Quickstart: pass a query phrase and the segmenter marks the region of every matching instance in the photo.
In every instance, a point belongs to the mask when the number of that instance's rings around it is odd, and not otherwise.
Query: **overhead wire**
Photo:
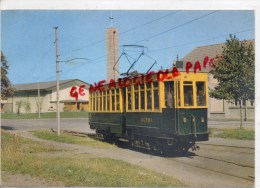
[[[51,49],[52,48],[47,48],[47,49],[40,58],[39,61],[38,60],[30,70],[29,68],[29,71],[25,74],[23,74],[23,78],[27,77],[28,75],[28,78],[31,74],[31,73],[35,72],[34,73],[36,72],[36,68],[37,68],[39,69],[37,74],[39,74],[40,68],[40,64],[44,58],[45,57],[50,53]]]
[[[181,11],[175,11],[173,12],[172,12],[160,17],[145,23],[134,27],[125,31],[124,31],[121,33],[119,33],[119,36],[121,36],[129,32],[139,28],[147,25],[162,19],[174,14],[178,13],[179,12]],[[100,40],[96,42],[89,44],[83,47],[72,50],[72,52],[79,51],[89,46],[93,46],[103,42],[107,39],[103,39],[101,40]],[[94,59],[95,60],[90,60],[93,61],[91,62],[96,61],[105,57],[107,56],[105,55],[103,55],[99,57]]]
[[[129,32],[141,27],[145,26],[157,21],[169,16],[177,13],[181,11],[175,11],[173,12],[172,12],[156,19],[154,20],[152,20],[146,23],[142,24],[139,25],[128,30],[124,31],[121,33],[118,34],[121,35],[122,35]]]
[[[162,19],[174,14],[178,13],[179,12],[181,11],[175,11],[170,13],[169,13],[163,16],[150,21],[143,24],[141,24],[132,28],[127,30],[120,33],[119,32],[119,36],[123,35],[129,32],[139,28],[147,25]],[[87,47],[96,45],[105,41],[106,41],[106,38],[103,39],[89,44],[88,44],[80,48],[75,49],[70,52],[72,52],[79,51]]]
[[[183,26],[189,24],[193,22],[201,19],[205,17],[215,13],[219,11],[217,10],[215,11],[213,11],[209,13],[203,15],[194,19],[188,21],[184,23],[174,27],[165,31],[159,33],[155,35],[153,35],[149,37],[134,43],[135,44],[140,42],[143,41],[153,38],[166,33],[173,30]],[[147,22],[148,23],[146,24],[151,23],[155,21],[157,21],[170,15],[177,13],[179,11],[175,11],[175,12],[168,14],[164,16],[153,21]],[[134,28],[136,28],[140,27],[138,26],[136,27]],[[131,30],[132,29],[128,30],[127,31],[127,32]],[[143,23],[142,27],[144,25]]]
[[[194,19],[188,21],[184,23],[169,29],[164,31],[151,36],[144,39],[140,40],[136,42],[133,43],[136,44],[150,39],[161,35],[173,30],[177,29],[183,26],[191,23],[201,19],[208,16],[213,14],[219,11],[220,10],[215,10],[217,11],[213,11],[209,13],[203,15]]]
[[[139,41],[134,43],[134,44],[156,37],[160,35],[162,35],[168,32],[176,29],[191,23],[201,19],[205,17],[213,14],[219,11],[217,10],[203,15],[194,19],[188,21],[184,23],[169,29],[159,33],[151,36]],[[154,52],[159,51],[165,50],[178,47],[192,44],[200,42],[212,40],[225,36],[230,35],[228,34],[224,34],[226,35],[221,35],[211,38],[200,40],[183,44],[166,47],[165,48],[152,50],[148,52],[149,54]],[[175,12],[168,14],[162,17],[156,19],[146,23],[147,24],[140,25],[133,28],[125,31],[126,32],[121,33],[121,35],[143,26],[156,21],[164,18],[168,16],[176,13],[180,11],[175,11]],[[94,59],[89,62],[87,63],[95,63],[97,61],[107,56],[105,55],[103,55]],[[81,65],[73,68],[68,71],[64,71],[65,74],[65,72],[69,72],[71,71],[79,68],[86,64],[88,64],[86,63],[85,63]],[[251,31],[254,29],[250,29],[246,30],[233,33],[231,34],[237,34],[245,32]],[[96,44],[100,43],[104,41],[105,39],[99,41],[97,41]],[[93,43],[91,44],[95,44],[96,43]],[[79,48],[78,50],[80,50]]]
[[[236,35],[234,34],[244,33],[249,31],[253,31],[254,29],[255,28],[250,28],[252,29],[249,29],[241,31],[228,34],[219,35],[214,37],[201,40],[199,40],[187,43],[176,45],[163,48],[159,49],[152,50],[148,52],[148,53],[160,51],[166,50],[178,47],[183,46],[189,45],[201,42],[203,42],[216,39],[221,38],[227,36],[231,34]]]
[[[183,46],[184,46],[196,43],[212,40],[222,37],[230,35],[231,34],[224,34],[226,35],[221,35],[206,39],[196,41],[183,44],[176,45],[160,49],[152,50],[146,53],[147,54],[145,55],[150,54],[154,52],[161,51],[169,49],[178,47]],[[237,32],[231,33],[232,34],[237,34],[246,32],[255,30],[252,28],[253,29],[249,29]],[[89,63],[95,63],[95,61],[103,58],[107,56],[106,55],[102,55],[104,56],[101,56],[90,61]],[[79,65],[81,66],[75,67],[69,70],[69,72],[72,70],[74,70],[83,66],[84,65]],[[152,58],[154,61],[155,59],[150,56],[148,57]],[[133,58],[130,56],[133,60],[135,58]]]

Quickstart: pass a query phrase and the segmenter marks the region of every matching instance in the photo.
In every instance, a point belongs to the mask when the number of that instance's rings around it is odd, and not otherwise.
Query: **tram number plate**
[[[153,122],[153,119],[150,117],[142,117],[141,120],[141,122],[145,122],[148,123]]]

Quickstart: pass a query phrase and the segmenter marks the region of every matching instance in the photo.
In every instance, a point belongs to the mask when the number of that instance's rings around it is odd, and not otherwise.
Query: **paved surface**
[[[7,119],[2,119],[1,121],[1,125],[3,129],[10,130],[29,130],[44,129],[48,129],[52,128],[57,131],[57,123],[56,119]],[[90,133],[94,133],[94,131],[90,129],[88,122],[88,118],[73,118],[64,119],[66,118],[62,119],[61,120],[61,130],[68,130],[81,132]]]
[[[28,119],[24,120],[12,119],[2,119],[1,122],[2,127],[6,129],[28,130],[43,129],[48,129],[52,128],[56,131],[57,127],[56,119]],[[88,119],[89,118],[77,118],[71,119],[63,118],[65,119],[61,119],[61,130],[68,130],[82,132],[91,133],[95,133],[89,128]],[[209,128],[239,128],[241,122],[237,121],[209,121],[208,124]],[[242,127],[250,129],[254,129],[255,125],[256,124],[252,121],[246,121],[248,122],[243,122],[244,126]]]
[[[23,120],[11,119],[1,119],[1,127],[7,130],[29,130],[44,129],[48,129],[52,128],[57,131],[57,126],[56,119],[27,119]],[[67,130],[86,133],[90,134],[94,134],[96,132],[92,130],[91,130],[88,123],[88,118],[67,119],[63,118],[65,119],[61,119],[61,130]],[[256,142],[252,141],[245,141],[229,139],[215,138],[210,138],[210,140],[205,142],[201,142],[204,144],[217,144],[222,145],[239,146],[243,146],[247,147],[254,148]],[[240,121],[209,121],[208,124],[209,128],[239,128]],[[250,129],[254,129],[255,125],[253,121],[249,121],[245,122],[242,123],[244,123],[244,127]]]
[[[222,128],[220,129],[225,128],[240,128],[240,121],[220,121],[222,120],[215,121],[211,120],[213,121],[208,121],[208,124],[209,128]],[[253,121],[243,121],[242,124],[243,128],[252,129],[256,128],[255,127],[255,122]]]

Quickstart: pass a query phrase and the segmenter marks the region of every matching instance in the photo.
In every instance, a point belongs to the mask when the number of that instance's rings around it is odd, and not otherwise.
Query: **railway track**
[[[223,174],[243,179],[250,181],[254,181],[254,177],[255,177],[254,173],[255,169],[254,164],[254,149],[250,147],[238,146],[232,146],[213,144],[202,144],[201,151],[195,152],[189,152],[186,157],[169,157],[166,159],[171,160],[187,165],[201,169]]]
[[[66,133],[74,136],[83,137],[90,137],[88,136],[92,137],[96,135],[94,132],[93,134],[80,132],[67,130],[62,130],[63,133]]]
[[[203,145],[216,146],[224,147],[233,148],[246,149],[250,149],[254,150],[255,148],[254,147],[244,146],[236,146],[232,145],[218,144],[204,143],[199,143],[199,145]]]
[[[254,179],[254,175],[242,176],[238,174],[230,173],[227,172],[223,170],[223,171],[216,170],[215,168],[211,168],[205,167],[198,165],[196,165],[192,163],[182,161],[170,158],[169,160],[177,161],[177,162],[187,165],[201,169],[206,170],[217,173],[224,174],[230,176],[237,177],[235,178],[240,178],[245,180],[252,181],[253,183]],[[245,167],[248,168],[252,169],[253,172],[254,170],[254,168],[252,167]],[[241,167],[242,167],[242,166],[238,164],[234,164]],[[223,161],[222,162],[228,163],[230,162]],[[206,157],[202,157],[200,156],[198,157],[204,158]],[[214,160],[216,159],[211,159]]]
[[[254,166],[252,165],[247,165],[241,164],[234,162],[226,160],[219,159],[207,156],[199,155],[195,154],[196,157],[199,157],[212,160],[217,161],[223,162],[239,166],[243,167],[254,168]]]

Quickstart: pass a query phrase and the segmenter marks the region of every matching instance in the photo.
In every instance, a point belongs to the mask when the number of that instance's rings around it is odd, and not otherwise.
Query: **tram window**
[[[99,111],[102,111],[102,93],[99,93]]]
[[[95,99],[95,111],[98,111],[98,99],[97,94],[96,92],[94,97]]]
[[[165,106],[168,108],[173,108],[174,106],[174,82],[172,81],[168,81],[170,82],[164,82],[165,98]]]
[[[119,93],[119,89],[116,89],[116,94],[115,95],[116,99],[115,104],[116,102],[116,109],[115,110],[119,111],[120,109],[120,104]]]
[[[132,99],[131,90],[131,86],[130,86],[126,88],[128,89],[127,90],[128,104],[128,110],[131,110],[132,108]]]
[[[115,90],[113,90],[115,89],[111,90],[111,99],[112,99],[111,103],[112,107],[112,111],[116,110],[115,109]]]
[[[92,93],[92,111],[95,111],[95,95],[96,94]]]
[[[107,90],[107,91],[106,95],[107,99],[106,103],[107,101],[106,106],[106,110],[109,111],[110,111],[110,92],[111,91]]]
[[[98,111],[98,100],[97,93],[95,93],[95,111]]]
[[[93,97],[92,101],[93,103],[92,104],[92,108],[94,112],[95,110],[95,95],[93,93]]]
[[[102,93],[98,93],[98,111],[101,111],[102,107]]]
[[[98,111],[99,105],[99,93],[96,93],[96,111]]]
[[[90,111],[93,111],[92,106],[93,102],[92,101],[92,94],[90,94],[89,97],[89,107]]]
[[[146,85],[146,89],[147,93],[146,91],[147,105],[147,109],[149,109],[147,110],[152,109],[152,98],[151,87],[151,83],[147,83]]]
[[[141,109],[145,109],[145,97],[144,88],[144,84],[143,84],[141,85],[140,86],[140,95],[141,105]]]
[[[159,97],[158,86],[158,82],[154,82],[153,84],[154,88],[153,90],[154,98],[154,109],[159,109]]]
[[[197,105],[200,106],[204,106],[206,105],[206,101],[205,88],[205,82],[196,82],[196,87],[197,95],[196,99],[197,97]]]
[[[103,91],[102,93],[103,97],[102,106],[102,111],[105,111],[106,109],[106,91]]]
[[[184,105],[187,106],[193,106],[193,92],[192,85],[184,85]]]
[[[135,85],[134,88],[135,89],[134,92],[135,106],[135,110],[138,110],[139,108],[139,96],[138,85]]]

